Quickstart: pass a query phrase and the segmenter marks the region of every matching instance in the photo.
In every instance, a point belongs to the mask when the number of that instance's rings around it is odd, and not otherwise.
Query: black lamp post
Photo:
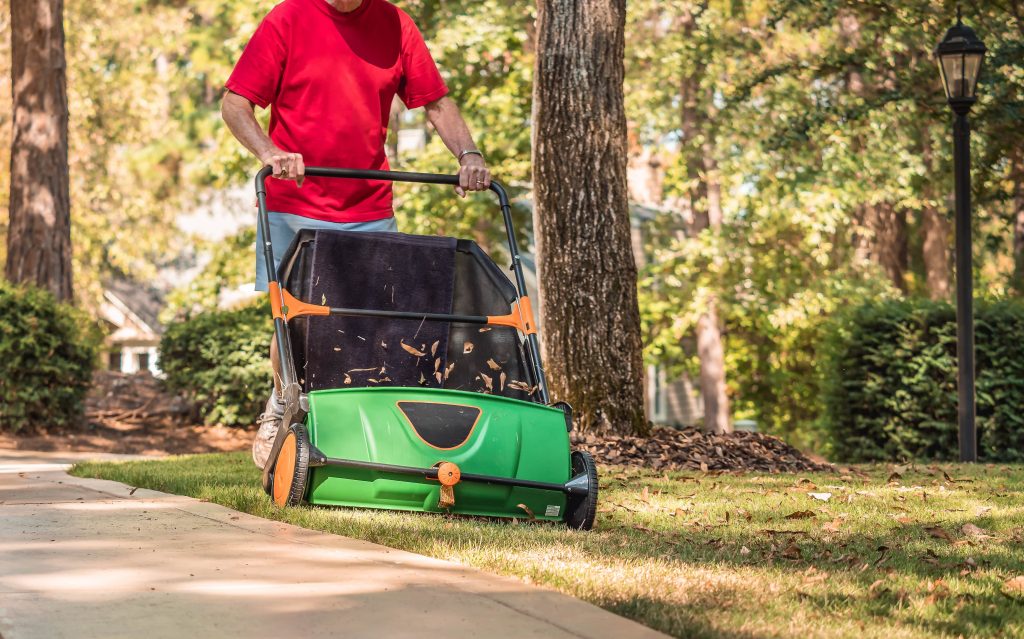
[[[970,28],[962,24],[958,7],[957,24],[949,29],[935,51],[948,102],[954,113],[955,229],[956,298],[957,302],[958,411],[960,462],[977,462],[977,441],[975,417],[975,390],[972,267],[970,180],[970,130],[967,116],[976,99],[975,90],[986,47]]]

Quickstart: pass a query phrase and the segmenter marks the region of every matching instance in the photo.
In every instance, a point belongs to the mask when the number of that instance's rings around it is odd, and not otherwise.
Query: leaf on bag
[[[472,342],[466,341],[464,344],[464,354],[468,354],[472,352],[474,349],[474,345]]]
[[[517,508],[522,509],[527,515],[530,520],[534,520],[536,518],[534,513],[529,507],[524,504],[520,503],[521,504],[517,504]]]
[[[794,520],[795,519],[801,519],[814,518],[817,516],[814,512],[807,510],[801,511],[796,511],[789,514],[784,517],[784,519]]]
[[[503,391],[504,389],[507,377],[505,373],[503,371],[499,376],[499,390]]]
[[[333,350],[336,352],[340,352],[342,350],[341,347],[333,347]]]
[[[525,392],[529,392],[531,387],[527,384],[523,382],[517,380],[513,380],[508,383],[509,387],[513,389]]]
[[[424,352],[404,343],[404,341],[400,343],[400,344],[403,349],[410,354],[417,357],[421,357],[426,356]]]
[[[479,332],[482,333],[487,332],[492,330],[492,328],[490,327],[483,327],[479,329]]]
[[[479,377],[483,382],[485,386],[487,392],[493,392],[493,379],[489,376],[480,372]]]
[[[444,379],[448,379],[449,376],[455,365],[454,361],[446,367],[444,374]],[[440,382],[440,378],[438,381]],[[437,373],[434,374],[437,375]]]
[[[346,373],[344,378],[343,383],[344,384],[348,385],[352,383],[352,379],[349,374]]]
[[[832,493],[816,493],[812,492],[807,494],[814,499],[825,502],[829,501],[832,496]]]
[[[324,294],[322,294],[322,301],[321,299],[322,304],[320,305],[326,306],[327,304],[326,295]]]
[[[924,530],[931,536],[935,538],[943,539],[947,541],[952,542],[953,540],[949,533],[940,526],[936,525],[934,526],[926,527]]]
[[[439,371],[441,361],[439,357],[435,359],[434,370],[435,372]]]
[[[442,374],[438,371],[434,373],[435,378],[439,384],[442,383]]]
[[[433,343],[431,347],[431,356],[435,356],[439,346],[439,340]]]
[[[489,368],[493,371],[498,371],[502,370],[500,365],[495,362],[492,357],[486,361]]]
[[[424,375],[421,370],[421,372],[419,382],[420,385],[424,385],[426,381],[426,379]]]

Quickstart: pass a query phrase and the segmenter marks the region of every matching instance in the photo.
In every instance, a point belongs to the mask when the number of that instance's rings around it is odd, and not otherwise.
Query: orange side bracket
[[[513,304],[511,313],[503,316],[488,316],[488,324],[512,327],[517,329],[526,335],[536,334],[537,330],[534,318],[531,301],[528,296],[524,296],[517,302]]]
[[[303,316],[330,316],[330,307],[305,303],[292,296],[286,289],[281,289],[277,282],[269,282],[268,289],[273,317],[282,319],[286,321]]]

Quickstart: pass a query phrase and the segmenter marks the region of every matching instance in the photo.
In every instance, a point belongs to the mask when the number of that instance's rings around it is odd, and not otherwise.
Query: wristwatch
[[[483,159],[484,157],[481,151],[474,149],[467,149],[460,152],[458,156],[458,162],[462,163],[461,162],[466,155],[478,155]]]

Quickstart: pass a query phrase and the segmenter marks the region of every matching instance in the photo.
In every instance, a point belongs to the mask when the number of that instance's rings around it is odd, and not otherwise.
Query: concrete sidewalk
[[[130,488],[120,483],[69,477],[63,470],[69,462],[97,455],[29,453],[0,450],[0,635],[4,639],[50,638],[275,637],[415,638],[450,637],[580,637],[649,638],[665,636],[574,598],[454,564],[355,540],[261,519],[199,500],[140,489],[129,495]]]

